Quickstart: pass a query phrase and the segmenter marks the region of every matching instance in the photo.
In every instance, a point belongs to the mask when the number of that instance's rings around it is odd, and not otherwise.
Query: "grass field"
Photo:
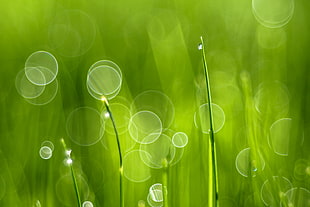
[[[310,107],[310,58],[308,50],[310,46],[310,2],[305,0],[260,0],[206,1],[116,0],[112,1],[104,0],[75,1],[63,0],[13,0],[1,2],[0,15],[0,206],[13,207],[52,207],[56,206],[101,207],[169,207],[258,207],[262,206],[295,207],[310,207]],[[212,102],[210,107],[204,69],[200,36],[204,39],[205,54],[209,77]],[[210,134],[210,108],[212,112],[216,161],[212,162]],[[216,167],[217,180],[212,168]],[[216,197],[215,182],[219,190]]]

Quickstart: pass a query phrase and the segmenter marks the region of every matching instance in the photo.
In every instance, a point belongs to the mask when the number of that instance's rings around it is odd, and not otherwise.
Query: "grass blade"
[[[71,161],[69,162],[68,163],[70,167],[71,176],[73,181],[75,193],[77,199],[78,205],[78,207],[82,207],[79,191],[79,190],[76,177],[75,174],[75,172],[73,168],[71,157],[71,151],[67,154],[68,150],[69,151],[67,147],[66,146],[64,139],[61,139],[61,142],[65,150],[67,157],[68,155],[67,159]]]
[[[218,187],[216,157],[216,153],[214,135],[214,127],[213,118],[212,107],[211,92],[209,78],[206,59],[205,54],[205,49],[204,42],[202,36],[201,37],[200,36],[201,42],[198,49],[202,51],[203,62],[205,78],[206,82],[207,94],[208,104],[210,128],[209,136],[210,138],[210,148],[212,174],[210,175],[209,189],[212,189],[211,193],[209,190],[209,207],[218,207]]]
[[[162,183],[163,189],[162,187],[163,193],[163,197],[164,207],[169,207],[168,194],[168,168],[169,168],[167,159],[164,159],[163,162],[163,170],[162,179]]]
[[[102,102],[103,102],[107,111],[112,122],[113,127],[115,134],[118,148],[119,156],[119,165],[120,175],[119,179],[120,197],[120,206],[123,207],[124,207],[124,202],[123,185],[123,165],[122,156],[121,147],[119,139],[119,137],[117,129],[113,115],[111,110],[110,109],[109,104],[107,99],[103,96],[102,98]]]

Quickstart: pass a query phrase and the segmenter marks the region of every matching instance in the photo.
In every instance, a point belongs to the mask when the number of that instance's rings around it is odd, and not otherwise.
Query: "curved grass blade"
[[[199,44],[198,49],[202,51],[202,55],[204,71],[205,78],[207,91],[208,106],[210,122],[210,131],[209,136],[210,146],[209,151],[211,159],[211,165],[210,174],[212,174],[208,177],[210,178],[209,183],[209,207],[218,207],[219,204],[218,199],[218,186],[216,156],[216,152],[214,136],[214,127],[213,118],[212,107],[211,92],[207,64],[205,54],[205,49],[204,42],[202,36],[199,38],[201,39],[201,43]]]
[[[61,142],[65,150],[67,157],[68,161],[69,161],[68,163],[70,167],[71,176],[73,181],[75,193],[77,200],[78,203],[78,207],[82,207],[81,199],[80,197],[79,190],[76,177],[75,174],[75,173],[72,163],[71,155],[71,151],[69,150],[68,149],[65,143],[64,139],[61,139]],[[67,153],[68,152],[70,153]]]
[[[120,206],[123,207],[124,207],[124,202],[123,185],[123,166],[122,155],[120,142],[118,133],[114,118],[111,110],[110,109],[108,101],[106,98],[106,97],[103,96],[101,100],[104,104],[107,111],[112,122],[113,127],[115,134],[118,148],[119,156],[119,165],[120,175],[119,179],[120,197]]]

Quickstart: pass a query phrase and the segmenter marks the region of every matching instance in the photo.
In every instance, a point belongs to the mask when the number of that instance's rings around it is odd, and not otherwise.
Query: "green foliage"
[[[147,200],[150,186],[156,183],[163,183],[164,206],[193,207],[208,206],[208,195],[213,192],[209,187],[212,170],[209,136],[204,130],[208,121],[207,109],[199,110],[208,101],[201,53],[196,46],[201,42],[200,35],[204,37],[212,99],[214,110],[216,158],[219,206],[254,206],[281,205],[309,206],[310,173],[309,112],[309,56],[307,50],[310,45],[309,1],[295,1],[292,14],[291,0],[277,0],[283,4],[266,5],[266,0],[240,1],[185,1],[144,1],[140,0],[124,1],[79,0],[75,1],[30,1],[15,0],[1,2],[0,18],[0,206],[18,207],[23,206],[75,206],[90,200],[94,206],[120,206],[120,175],[124,175],[122,185],[124,206],[149,206]],[[113,79],[107,79],[109,84],[121,84],[121,88],[111,92],[107,97],[119,136],[120,148],[115,137],[114,128],[100,95],[93,93],[102,87],[98,72],[91,89],[87,84],[90,68],[97,60],[111,60],[119,66],[121,73],[111,65],[105,67]],[[138,143],[131,136],[147,133],[128,132],[128,122],[134,114],[141,110],[152,111],[158,116],[149,113],[138,122],[142,125],[155,127],[165,135],[151,145]],[[52,83],[44,85],[53,74],[41,66],[41,72],[30,60],[30,70],[24,75],[25,64],[30,55],[37,51],[46,51],[54,56],[58,64],[58,75]],[[167,146],[167,137],[172,138],[176,132],[184,132],[188,137],[188,144],[183,148]],[[66,155],[60,139],[65,139],[68,148],[72,149],[72,164],[69,168],[64,163]],[[76,109],[81,107],[85,109],[78,119],[72,119],[72,125],[68,121]],[[167,166],[153,160],[156,155],[167,162]],[[39,81],[41,85],[32,86],[29,76]],[[144,92],[151,91],[137,102],[136,96]],[[56,67],[51,57],[44,62],[50,66]],[[142,108],[143,102],[156,107]],[[281,22],[271,14],[278,14],[277,18],[287,17]],[[135,175],[139,183],[127,178]],[[148,149],[148,153],[140,154],[141,148]],[[45,139],[51,141],[54,146],[46,145]],[[158,117],[162,123],[154,125]],[[78,140],[86,136],[83,144]],[[119,157],[123,158],[124,170]],[[278,7],[282,13],[274,12]],[[98,137],[88,136],[98,133]],[[225,123],[217,128],[216,124]],[[152,90],[159,91],[157,95]],[[131,125],[133,131],[136,125]],[[264,11],[262,16],[257,15]]]

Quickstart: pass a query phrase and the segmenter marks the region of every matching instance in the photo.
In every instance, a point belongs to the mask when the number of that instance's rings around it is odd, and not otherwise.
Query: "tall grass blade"
[[[119,156],[119,166],[120,174],[119,179],[120,197],[120,206],[123,207],[124,207],[124,202],[123,185],[123,166],[122,155],[120,142],[118,133],[114,118],[111,110],[110,109],[108,101],[105,97],[102,97],[102,101],[104,104],[111,120],[112,122],[113,127],[115,134],[118,148]]]
[[[70,163],[68,163],[70,167],[71,176],[73,181],[75,193],[77,199],[78,207],[82,207],[81,199],[80,197],[79,190],[76,177],[75,174],[75,173],[72,163],[71,164],[72,160]],[[65,150],[66,153],[68,150],[68,149],[65,143],[64,139],[61,139],[61,142]],[[71,154],[67,155],[69,160],[70,159],[71,161]]]
[[[198,49],[202,51],[203,64],[205,77],[207,92],[208,106],[210,122],[210,130],[209,134],[210,140],[210,145],[211,163],[212,173],[210,177],[209,185],[209,189],[212,189],[211,193],[210,190],[209,192],[209,207],[217,207],[219,206],[218,199],[218,185],[217,174],[216,153],[214,135],[214,128],[213,117],[212,108],[211,91],[210,87],[209,76],[206,59],[204,42],[202,36],[200,37],[201,41],[201,44],[200,44]]]
[[[168,194],[168,170],[169,166],[168,164],[168,160],[165,158],[162,162],[163,166],[162,183],[163,189],[162,187],[163,193],[163,199],[164,207],[169,207]]]

